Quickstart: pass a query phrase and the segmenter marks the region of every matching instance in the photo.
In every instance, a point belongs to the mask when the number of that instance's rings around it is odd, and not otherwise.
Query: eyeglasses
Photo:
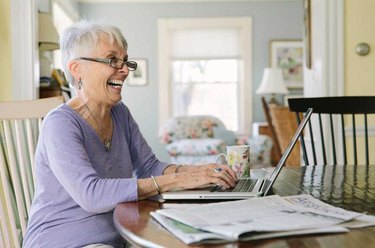
[[[122,69],[124,66],[125,65],[128,67],[129,71],[135,71],[137,68],[137,63],[134,61],[125,61],[121,59],[117,59],[115,58],[111,59],[97,58],[81,57],[77,58],[83,60],[91,61],[108,64],[110,66],[116,69]]]

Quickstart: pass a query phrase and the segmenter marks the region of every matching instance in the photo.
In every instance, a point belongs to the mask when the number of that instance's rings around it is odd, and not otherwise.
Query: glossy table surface
[[[329,204],[349,210],[375,215],[375,165],[364,166],[342,165],[330,166],[287,167],[282,170],[273,187],[274,193],[283,196],[301,194],[309,194]],[[162,227],[151,217],[149,213],[158,209],[163,208],[163,203],[149,200],[118,204],[114,213],[114,221],[117,229],[126,240],[133,244],[146,247],[192,247],[185,244],[176,238]],[[331,247],[375,247],[375,227],[367,227],[369,228],[353,229],[348,233],[336,234],[309,235],[270,239],[257,241],[233,243],[218,245],[209,245],[209,247]],[[202,203],[202,200],[197,202],[178,202],[183,204],[192,203]]]

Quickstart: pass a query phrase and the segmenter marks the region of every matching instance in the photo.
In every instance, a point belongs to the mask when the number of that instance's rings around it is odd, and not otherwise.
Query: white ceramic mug
[[[218,161],[219,160],[221,156],[223,156],[227,162],[227,165],[232,168],[232,169],[236,174],[238,178],[243,178],[250,177],[250,146],[248,145],[243,145],[239,146],[227,146],[227,154],[222,153],[218,155],[217,160]]]

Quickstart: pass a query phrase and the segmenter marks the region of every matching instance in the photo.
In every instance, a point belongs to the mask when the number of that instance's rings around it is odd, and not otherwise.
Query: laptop
[[[289,156],[298,139],[310,118],[312,113],[312,108],[309,108],[305,114],[289,144],[275,168],[268,178],[253,179],[251,178],[241,178],[235,187],[224,191],[220,191],[215,190],[215,186],[211,186],[203,188],[190,190],[180,190],[165,192],[161,194],[159,200],[200,200],[220,200],[241,199],[266,196],[271,190],[272,186]]]

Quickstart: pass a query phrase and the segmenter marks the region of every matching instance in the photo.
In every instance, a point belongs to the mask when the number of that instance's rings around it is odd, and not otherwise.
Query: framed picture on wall
[[[148,77],[147,76],[148,72],[147,71],[147,60],[145,59],[133,59],[138,65],[136,70],[134,71],[130,71],[128,76],[125,82],[126,82],[127,85],[132,86],[143,86],[147,85],[147,81]]]
[[[280,68],[282,69],[285,82],[288,88],[303,88],[303,44],[302,40],[273,40],[270,44],[270,55],[271,67]]]

